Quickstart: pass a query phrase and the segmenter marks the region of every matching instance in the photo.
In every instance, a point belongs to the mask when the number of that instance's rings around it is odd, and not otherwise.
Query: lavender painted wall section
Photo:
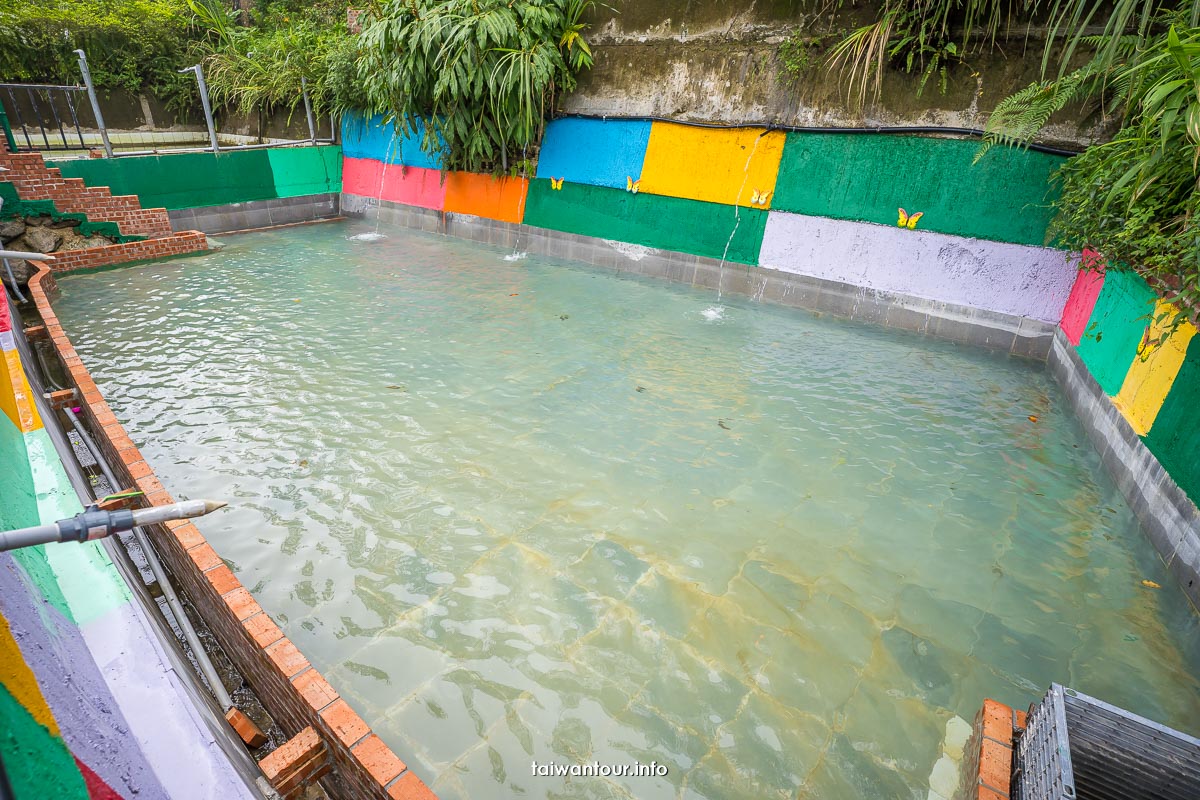
[[[771,211],[768,217],[759,263],[764,267],[939,301],[965,305],[1057,324],[1077,275],[1070,254],[1054,249],[965,238],[925,231]]]

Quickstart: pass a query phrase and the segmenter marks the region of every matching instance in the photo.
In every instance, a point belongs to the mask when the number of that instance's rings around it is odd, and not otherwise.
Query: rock
[[[48,215],[40,215],[36,216],[26,217],[25,222],[27,226],[41,227],[52,220]]]
[[[77,227],[81,225],[82,220],[66,218],[55,221],[46,222],[46,227],[54,229],[64,229]]]
[[[62,229],[63,240],[58,249],[62,251],[76,250],[86,248],[108,245],[113,243],[112,239],[99,235],[94,235],[87,237],[81,235],[74,229]]]
[[[9,263],[15,280],[21,285],[26,285],[35,271],[25,259],[9,259]],[[4,283],[8,284],[8,276],[6,271],[5,273],[0,265],[0,274],[3,274]]]
[[[33,252],[49,253],[59,248],[63,241],[64,235],[62,231],[41,227],[28,227],[23,237]]]
[[[7,243],[23,235],[26,228],[24,221],[18,218],[12,218],[14,219],[0,220],[0,241]]]

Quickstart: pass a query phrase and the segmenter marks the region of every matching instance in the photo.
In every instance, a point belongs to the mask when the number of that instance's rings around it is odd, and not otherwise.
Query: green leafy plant
[[[509,171],[509,163],[527,158],[540,139],[545,121],[560,94],[574,89],[578,72],[592,65],[592,54],[584,36],[583,14],[594,5],[592,0],[388,0],[370,14],[362,32],[359,73],[371,110],[384,111],[403,129],[422,137],[422,147],[430,152],[443,150],[445,168],[498,172]]]
[[[1095,145],[1064,163],[1054,176],[1060,190],[1051,232],[1059,244],[1078,250],[1089,249],[1098,253],[1096,263],[1135,270],[1189,314],[1200,308],[1200,226],[1196,225],[1200,202],[1200,26],[1192,25],[1198,6],[1190,2],[1178,8],[1159,8],[1144,22],[1140,17],[1125,30],[1106,25],[1113,35],[1079,39],[1096,54],[1085,66],[1033,84],[1001,101],[988,123],[985,141],[977,160],[994,144],[1026,145],[1043,130],[1052,114],[1073,103],[1090,100],[1118,119],[1121,126],[1111,140]]]
[[[0,0],[0,71],[8,81],[79,84],[81,78],[74,49],[81,48],[87,53],[92,76],[100,90],[147,91],[181,108],[193,97],[187,76],[180,76],[176,70],[187,65],[187,52],[193,37],[189,11],[184,0],[79,0],[69,3],[30,2],[26,0]]]

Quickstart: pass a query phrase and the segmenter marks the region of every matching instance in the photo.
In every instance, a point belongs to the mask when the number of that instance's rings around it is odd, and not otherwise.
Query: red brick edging
[[[1010,797],[1015,738],[1026,726],[1026,713],[991,699],[986,699],[975,720],[971,737],[965,750],[963,779],[959,796],[971,800],[1006,800]]]
[[[55,272],[62,272],[113,265],[132,261],[156,259],[208,250],[206,235],[198,231],[186,231],[159,238],[64,251],[53,252],[54,260],[49,267]]]
[[[372,731],[264,611],[191,522],[177,521],[146,528],[161,556],[211,630],[277,723],[293,740],[284,746],[300,760],[312,759],[314,750],[307,729],[312,728],[323,743],[333,769],[324,781],[332,782],[336,797],[402,800],[437,800],[434,794]],[[145,494],[144,505],[164,505],[174,501],[110,409],[58,321],[47,295],[57,289],[51,270],[43,262],[31,262],[37,271],[28,286],[55,351],[79,398],[82,411],[101,450],[124,487],[134,486]],[[272,778],[286,779],[304,764],[279,764],[278,756],[268,763]],[[203,234],[192,232],[178,236],[204,238]],[[162,239],[129,244],[155,244]],[[125,245],[91,249],[106,250]]]

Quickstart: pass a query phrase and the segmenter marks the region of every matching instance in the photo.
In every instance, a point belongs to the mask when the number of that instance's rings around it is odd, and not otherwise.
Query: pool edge
[[[516,249],[534,254],[567,259],[602,268],[645,276],[746,297],[753,300],[906,331],[1040,361],[1047,360],[1056,325],[1044,321],[769,268],[704,257],[441,210],[418,207],[345,193],[341,195],[341,213],[348,217],[377,218],[412,229]]]
[[[259,762],[267,776],[292,788],[325,776],[332,761],[339,779],[338,797],[419,800],[437,800],[432,791],[367,725],[258,604],[192,522],[180,520],[145,528],[197,611],[287,735],[293,737]],[[143,491],[149,505],[162,505],[174,502],[112,412],[63,329],[51,305],[49,294],[58,290],[51,269],[43,262],[30,262],[37,269],[28,286],[52,347],[72,387],[81,399],[82,416],[87,420],[97,443],[125,485]],[[323,747],[314,750],[310,741],[317,734]]]
[[[1055,332],[1048,359],[1048,368],[1067,398],[1107,471],[1134,512],[1144,532],[1182,588],[1196,610],[1200,611],[1200,511],[1167,472],[1085,366],[1060,327]]]

